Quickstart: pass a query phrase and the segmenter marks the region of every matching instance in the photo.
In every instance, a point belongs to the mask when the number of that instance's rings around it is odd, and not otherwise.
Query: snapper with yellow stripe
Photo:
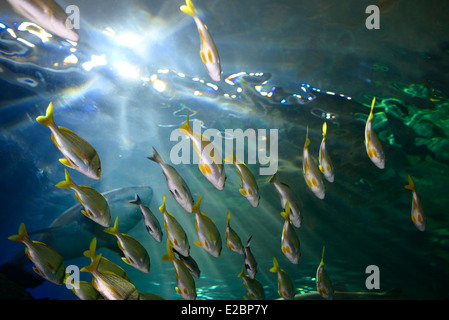
[[[373,110],[375,103],[375,97],[372,101],[370,113],[366,123],[365,130],[365,144],[366,150],[368,155],[371,160],[378,168],[383,169],[385,168],[385,155],[381,144],[374,130],[372,125],[373,115]]]
[[[75,191],[75,196],[77,200],[85,209],[80,211],[88,218],[105,227],[109,227],[111,219],[110,209],[107,201],[103,195],[91,187],[83,185],[77,185],[72,179],[69,174],[65,168],[65,180],[58,183],[56,187],[60,188],[71,189]]]
[[[18,235],[14,235],[7,238],[12,241],[22,242],[26,246],[25,253],[34,265],[33,269],[38,275],[51,282],[60,285],[64,282],[66,276],[65,269],[65,263],[62,256],[52,248],[46,244],[39,241],[32,241],[29,237],[24,223],[22,223],[19,228]]]
[[[297,264],[301,255],[300,250],[300,243],[296,233],[290,220],[290,206],[288,201],[285,207],[285,211],[280,213],[285,220],[282,233],[281,240],[281,249],[284,254],[288,259],[288,260],[294,264]]]
[[[150,273],[150,258],[148,253],[141,243],[136,239],[130,235],[121,233],[118,228],[118,218],[117,216],[113,227],[105,229],[104,232],[116,236],[118,245],[120,249],[123,253],[125,257],[121,257],[124,262],[145,273]]]
[[[307,128],[307,132],[305,144],[303,150],[303,174],[307,185],[312,192],[320,199],[324,199],[325,195],[325,186],[319,171],[316,165],[309,152],[308,148],[310,144],[310,141],[308,137],[308,126]]]
[[[277,273],[278,287],[278,293],[283,299],[288,300],[293,300],[294,298],[294,291],[292,282],[290,278],[286,272],[282,269],[280,267],[278,262],[274,256],[273,259],[273,267],[269,269],[270,272]]]
[[[167,241],[167,255],[162,256],[162,260],[167,261],[172,261],[174,266],[177,283],[176,292],[185,300],[195,300],[197,295],[196,292],[196,287],[195,282],[189,270],[184,263],[180,260],[176,258],[172,246],[170,245],[170,241]]]
[[[325,121],[323,124],[323,134],[322,132],[323,138],[320,146],[319,153],[319,168],[322,173],[327,180],[332,183],[334,180],[334,168],[326,147],[326,145],[327,123]]]
[[[163,214],[164,218],[164,225],[167,232],[168,241],[170,245],[177,253],[182,255],[186,257],[189,256],[190,251],[190,247],[189,243],[188,238],[184,230],[180,224],[174,216],[166,210],[166,197],[164,194],[163,199],[163,203],[159,209]]]
[[[239,191],[249,202],[253,207],[258,207],[260,198],[259,190],[258,185],[252,173],[245,163],[241,162],[242,161],[237,161],[234,153],[224,159],[224,161],[232,163],[236,166],[241,180],[241,184],[239,183],[240,188]]]
[[[195,215],[195,225],[199,241],[193,241],[197,245],[213,256],[215,257],[219,257],[222,249],[222,242],[220,233],[214,221],[205,214],[200,211],[200,206],[202,198],[201,194],[196,203],[193,207],[193,212]]]
[[[205,24],[198,15],[196,10],[191,0],[186,0],[186,5],[182,5],[180,8],[181,11],[191,16],[194,20],[197,26],[200,36],[201,42],[200,55],[210,77],[215,81],[220,81],[222,72],[220,62],[220,58],[217,49],[213,40]]]
[[[87,142],[72,131],[66,128],[60,126],[56,126],[53,115],[53,105],[51,101],[47,108],[45,116],[40,116],[36,118],[38,122],[48,127],[52,133],[51,138],[53,142],[63,155],[65,158],[58,160],[63,164],[93,179],[98,180],[101,176],[101,164],[99,156],[95,149]]]
[[[87,272],[91,273],[93,277],[92,282],[93,287],[107,300],[139,300],[139,293],[136,287],[132,283],[118,275],[110,271],[101,270],[103,271],[99,272],[98,267],[102,258],[102,254],[98,254],[89,266],[84,267],[79,271],[83,272]]]
[[[317,269],[316,276],[316,283],[317,291],[321,296],[322,298],[327,299],[332,299],[334,295],[334,291],[331,280],[330,279],[325,269],[324,268],[324,255],[325,247],[323,247],[322,254],[322,258],[320,263]]]
[[[189,121],[189,116],[187,114],[186,123],[180,126],[180,131],[192,140],[194,150],[200,159],[199,168],[202,173],[214,186],[217,190],[223,190],[226,180],[226,176],[220,153],[218,151],[209,139],[200,133],[194,132],[190,126]]]
[[[244,254],[244,251],[242,243],[240,238],[233,228],[231,228],[230,223],[231,212],[228,209],[227,215],[227,222],[225,234],[226,236],[226,242],[229,249],[239,254]]]
[[[412,199],[411,218],[416,227],[421,231],[424,231],[426,227],[426,216],[421,201],[415,188],[414,182],[413,181],[409,174],[408,177],[408,185],[405,186],[406,189],[412,191]]]

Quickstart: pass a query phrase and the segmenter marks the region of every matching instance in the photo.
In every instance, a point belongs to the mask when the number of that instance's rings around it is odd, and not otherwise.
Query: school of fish
[[[149,236],[160,244],[165,236],[167,253],[160,259],[172,262],[176,281],[175,291],[184,299],[192,300],[197,298],[195,279],[200,277],[199,265],[190,254],[189,238],[180,222],[167,210],[165,194],[158,209],[162,214],[165,231],[161,226],[158,216],[142,203],[137,193],[129,202],[139,207]],[[90,186],[78,185],[65,168],[65,179],[55,185],[60,188],[73,190],[75,198],[83,207],[82,214],[104,228],[104,232],[117,238],[117,245],[123,254],[122,261],[144,273],[151,273],[150,252],[136,239],[119,231],[120,222],[117,218],[111,227],[111,216],[108,203],[104,196]],[[91,261],[80,270],[92,274],[92,282],[81,281],[79,287],[71,290],[80,300],[106,299],[111,300],[156,300],[165,298],[149,293],[139,292],[123,269],[100,254],[96,254],[96,237],[83,254]],[[185,123],[178,129],[190,139],[200,160],[198,169],[209,183],[218,190],[225,189],[226,175],[223,161],[234,164],[241,180],[239,192],[248,200],[250,206],[258,208],[260,196],[256,180],[249,167],[232,154],[223,158],[215,148],[212,142],[203,135],[193,132],[187,115]],[[193,243],[215,258],[219,258],[222,250],[222,235],[212,218],[199,210],[203,194],[195,201],[188,185],[175,168],[164,161],[153,147],[153,155],[146,157],[159,165],[166,180],[168,189],[181,208],[192,215],[195,221],[196,235],[188,235],[194,238]],[[100,157],[92,145],[71,130],[55,125],[53,103],[49,102],[45,116],[38,116],[36,121],[51,130],[51,140],[64,157],[58,160],[67,168],[75,170],[94,180],[100,179],[102,171]],[[281,215],[285,221],[280,237],[281,243],[280,250],[292,264],[298,264],[301,256],[300,241],[297,232],[304,224],[302,211],[294,191],[274,174],[268,180],[279,195]],[[63,257],[45,243],[31,240],[23,222],[17,234],[7,239],[24,243],[26,255],[34,265],[33,270],[43,278],[57,285],[63,284],[68,278]],[[307,129],[302,157],[303,179],[313,195],[322,200],[326,195],[325,181],[332,183],[336,177],[328,147],[333,142],[326,139],[328,128],[325,121],[322,127],[322,139],[316,164],[313,156],[309,151],[310,142]],[[227,210],[225,238],[227,248],[242,257],[242,271],[236,276],[242,280],[250,299],[265,299],[264,288],[257,279],[258,264],[249,244],[261,245],[261,240],[250,237],[244,246],[236,231],[231,228],[231,211]],[[68,30],[60,7],[52,0],[42,1],[8,0],[18,12],[58,35],[72,41],[79,41],[79,36],[73,31]],[[180,10],[193,18],[200,36],[200,56],[212,81],[221,81],[220,57],[212,37],[190,0],[186,0],[186,4],[181,6]],[[365,143],[367,156],[378,169],[385,169],[385,154],[373,128],[375,98],[373,98],[365,129]],[[288,300],[296,297],[291,279],[273,255],[273,266],[267,270],[277,275],[278,291],[280,298]],[[412,192],[411,219],[418,230],[425,231],[426,217],[412,178],[408,176],[408,184],[404,187]],[[321,258],[316,273],[316,290],[323,299],[332,299],[334,295],[331,279],[324,268],[324,245]]]

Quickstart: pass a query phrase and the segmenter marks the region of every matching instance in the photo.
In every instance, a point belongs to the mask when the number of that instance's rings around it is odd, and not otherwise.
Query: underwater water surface
[[[394,292],[390,298],[421,299],[449,299],[449,198],[446,191],[449,180],[449,102],[448,93],[449,47],[449,4],[445,1],[356,0],[338,1],[267,1],[193,1],[215,42],[223,70],[221,82],[211,80],[199,56],[200,40],[194,20],[178,9],[185,1],[72,1],[57,1],[62,7],[77,4],[80,14],[80,41],[72,42],[47,34],[13,11],[5,0],[0,5],[0,197],[2,205],[0,231],[1,294],[25,290],[32,298],[78,299],[67,287],[40,280],[19,270],[34,272],[24,253],[24,244],[8,240],[24,222],[32,240],[41,240],[62,254],[66,265],[87,266],[91,261],[83,255],[93,237],[98,239],[98,252],[123,268],[138,291],[156,294],[166,299],[182,299],[175,289],[176,279],[172,262],[165,261],[167,234],[164,228],[162,242],[156,242],[147,232],[138,206],[128,203],[138,194],[163,225],[163,216],[159,209],[166,194],[166,208],[183,226],[190,243],[190,253],[202,271],[199,279],[195,279],[197,299],[240,300],[248,294],[239,275],[244,265],[243,256],[228,249],[225,237],[228,209],[231,213],[231,225],[244,243],[251,237],[250,247],[259,267],[256,277],[263,286],[266,299],[279,299],[276,274],[270,271],[274,256],[293,282],[295,294],[316,292],[316,272],[325,245],[324,265],[336,291],[348,292]],[[290,262],[280,249],[284,221],[280,199],[269,175],[260,173],[266,162],[247,163],[259,187],[260,203],[254,208],[239,192],[240,178],[234,164],[224,163],[227,179],[223,190],[216,189],[201,173],[192,150],[190,163],[171,164],[172,150],[187,138],[169,138],[185,122],[188,114],[192,125],[199,122],[202,130],[215,129],[220,132],[212,142],[237,140],[226,129],[255,130],[257,137],[246,140],[244,151],[268,152],[277,142],[278,150],[276,178],[289,185],[299,202],[304,222],[295,230],[300,241],[301,256],[297,265]],[[55,123],[74,131],[93,146],[101,159],[102,176],[96,181],[68,168],[73,180],[107,195],[113,222],[118,215],[120,231],[135,237],[147,249],[152,263],[148,275],[122,262],[115,237],[88,223],[72,190],[54,187],[63,180],[66,167],[58,161],[63,156],[52,141],[50,130],[35,120],[45,113],[49,103],[53,102]],[[194,214],[187,212],[172,198],[160,166],[146,158],[153,155],[152,147],[183,176],[195,201],[202,195],[201,211],[213,219],[222,237],[221,256],[214,257],[193,243],[197,238]],[[321,200],[310,191],[303,176],[303,148],[308,134],[311,157],[317,162],[324,121],[327,125],[326,145],[335,169],[335,182],[324,181],[326,196]],[[364,148],[364,129],[374,97],[373,126],[386,155],[385,169],[376,168]],[[419,231],[411,219],[412,192],[404,188],[409,174],[413,179],[426,214],[426,230]],[[380,29],[366,28],[367,6],[375,4],[380,8]],[[379,267],[379,289],[368,289],[366,267],[373,265]],[[90,273],[80,272],[81,280],[91,281]]]

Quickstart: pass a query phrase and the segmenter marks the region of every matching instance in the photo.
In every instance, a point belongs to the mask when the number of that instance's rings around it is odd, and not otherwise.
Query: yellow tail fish
[[[18,234],[7,238],[12,241],[22,242],[26,246],[25,253],[34,265],[33,269],[38,275],[51,282],[60,285],[63,283],[66,276],[65,269],[65,263],[62,256],[52,248],[46,244],[38,241],[33,241],[29,238],[24,222],[20,226]]]
[[[373,115],[373,110],[375,102],[375,97],[372,101],[370,113],[366,123],[365,130],[365,145],[367,153],[372,162],[380,169],[384,169],[385,165],[385,155],[380,142],[376,134],[373,129],[372,123]]]
[[[164,194],[163,199],[163,203],[159,209],[163,214],[164,218],[164,225],[167,232],[167,235],[170,246],[180,254],[186,257],[189,256],[190,248],[188,238],[184,230],[175,217],[170,213],[166,209],[166,197]]]
[[[85,216],[99,224],[105,227],[109,227],[111,218],[109,205],[107,201],[102,194],[97,191],[89,186],[80,185],[78,186],[72,179],[65,168],[65,180],[58,183],[55,187],[62,188],[71,189],[75,191],[75,196],[79,203],[83,205],[84,209],[81,211]]]
[[[278,293],[283,299],[288,300],[293,300],[294,298],[294,292],[293,285],[290,278],[286,272],[282,269],[280,267],[275,257],[273,257],[273,267],[269,269],[270,272],[277,273],[278,287]]]
[[[199,240],[193,242],[197,245],[213,256],[215,257],[219,257],[222,249],[222,243],[221,236],[215,222],[206,215],[200,211],[200,205],[202,196],[201,194],[196,203],[193,207],[193,212],[195,215],[195,224],[198,237]]]
[[[334,180],[334,168],[331,160],[326,148],[327,123],[325,121],[323,124],[323,134],[322,132],[323,138],[320,146],[319,153],[319,167],[324,176],[329,182],[333,182]]]
[[[52,133],[51,138],[53,142],[63,155],[65,158],[58,160],[63,164],[93,179],[98,180],[101,176],[101,164],[99,156],[95,149],[87,142],[72,131],[66,128],[60,126],[56,126],[53,115],[53,105],[51,101],[47,108],[45,116],[40,116],[36,118],[36,121],[48,127]]]
[[[317,167],[310,155],[308,148],[310,144],[310,141],[308,137],[308,127],[307,129],[307,134],[305,143],[303,151],[303,172],[304,178],[310,190],[320,199],[324,199],[325,195],[325,187],[321,177],[320,172]]]
[[[176,292],[185,300],[195,300],[197,295],[196,290],[195,282],[189,270],[182,261],[176,258],[172,247],[171,246],[169,241],[167,241],[167,255],[162,256],[162,260],[167,261],[172,261],[174,266],[177,283]]]
[[[202,134],[193,132],[189,123],[189,115],[187,115],[186,123],[180,127],[180,131],[191,139],[194,149],[200,159],[199,168],[203,175],[219,190],[223,190],[226,180],[226,176],[221,156],[210,140]]]
[[[316,285],[318,293],[320,294],[322,298],[327,299],[332,299],[334,294],[334,290],[330,279],[324,268],[324,252],[325,248],[323,246],[322,254],[322,258],[319,266],[318,267],[316,274]]]
[[[420,199],[416,191],[414,183],[409,174],[408,177],[408,183],[409,184],[404,187],[412,192],[412,199],[411,218],[416,227],[421,231],[425,231],[426,225],[426,216]]]
[[[98,254],[89,266],[84,267],[79,271],[91,273],[93,277],[92,284],[97,291],[100,292],[103,297],[108,300],[139,300],[139,293],[134,285],[130,282],[112,272],[108,271],[99,271],[98,266],[102,258],[102,254]]]
[[[186,5],[182,5],[180,8],[181,11],[193,17],[198,29],[200,35],[201,41],[200,55],[210,77],[215,81],[221,81],[221,71],[220,58],[217,49],[213,40],[206,26],[203,21],[199,17],[195,8],[193,4],[190,0],[186,0]]]
[[[121,233],[118,228],[118,218],[117,216],[113,227],[105,229],[104,232],[116,236],[118,246],[125,256],[122,259],[124,262],[145,273],[150,273],[150,258],[148,253],[141,243],[137,240],[131,236],[126,234]]]

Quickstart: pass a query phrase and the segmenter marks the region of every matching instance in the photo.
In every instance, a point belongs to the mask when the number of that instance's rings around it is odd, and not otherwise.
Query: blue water
[[[0,139],[1,187],[0,265],[17,259],[25,247],[6,238],[17,233],[20,223],[25,223],[33,240],[46,234],[47,244],[62,252],[66,265],[87,266],[90,260],[81,255],[92,237],[76,227],[51,228],[53,221],[77,203],[72,191],[55,188],[55,184],[64,179],[64,166],[57,160],[62,157],[50,138],[50,131],[34,120],[44,113],[49,102],[54,101],[56,124],[71,129],[94,146],[102,161],[102,178],[96,182],[71,169],[70,173],[77,184],[90,186],[103,193],[121,188],[123,197],[132,200],[133,194],[126,187],[149,186],[146,200],[153,213],[163,222],[159,209],[163,195],[167,195],[167,208],[181,223],[190,239],[191,253],[201,269],[201,278],[195,280],[198,299],[242,299],[247,293],[238,275],[243,265],[243,257],[229,250],[225,243],[226,213],[231,210],[231,224],[244,243],[252,234],[251,249],[258,263],[257,278],[263,285],[267,299],[278,299],[276,274],[269,272],[274,255],[293,281],[296,294],[315,291],[315,273],[321,259],[321,250],[325,245],[325,267],[334,285],[340,291],[367,292],[365,267],[376,264],[380,272],[380,292],[400,288],[409,299],[447,299],[449,282],[448,180],[449,174],[449,108],[447,71],[449,66],[448,3],[441,1],[318,1],[251,1],[251,5],[241,1],[196,1],[195,5],[213,37],[221,58],[223,81],[211,81],[199,57],[199,36],[193,20],[178,9],[183,1],[128,1],[124,3],[104,1],[79,1],[81,19],[80,42],[74,44],[57,37],[46,39],[22,27],[25,20],[4,3],[0,4]],[[221,256],[216,259],[192,243],[197,239],[193,214],[186,213],[172,198],[159,166],[145,158],[152,155],[152,145],[168,163],[171,151],[178,141],[170,141],[170,134],[185,121],[187,113],[205,129],[276,129],[279,135],[279,179],[288,184],[300,201],[305,223],[297,230],[302,254],[298,265],[292,265],[282,253],[280,245],[283,222],[279,197],[268,176],[259,174],[260,163],[248,165],[258,181],[261,195],[260,204],[254,209],[238,191],[238,175],[233,165],[224,165],[228,177],[224,190],[218,191],[202,175],[196,164],[174,165],[187,182],[195,199],[203,195],[201,210],[215,221],[224,242]],[[166,252],[166,234],[160,244],[149,236],[136,208],[116,206],[112,215],[127,215],[130,226],[127,232],[141,242],[151,255],[151,271],[146,275],[124,263],[116,253],[104,248],[97,251],[124,268],[139,291],[153,293],[168,299],[182,299],[175,291],[176,281],[173,265],[160,259]],[[326,184],[326,199],[317,199],[306,186],[302,171],[302,152],[308,127],[311,154],[317,159],[323,120],[328,122],[327,144],[336,170],[335,182]],[[378,169],[368,158],[364,145],[364,128],[372,98],[376,97],[374,128],[386,154],[386,168]],[[408,173],[412,176],[427,215],[427,229],[420,233],[410,218],[412,192],[405,189]],[[45,281],[41,286],[26,289],[34,298],[77,299],[70,290]],[[367,30],[365,8],[376,3],[380,9],[380,29]],[[81,273],[81,280],[90,281],[90,273]],[[86,218],[80,213],[71,217],[81,221]]]

